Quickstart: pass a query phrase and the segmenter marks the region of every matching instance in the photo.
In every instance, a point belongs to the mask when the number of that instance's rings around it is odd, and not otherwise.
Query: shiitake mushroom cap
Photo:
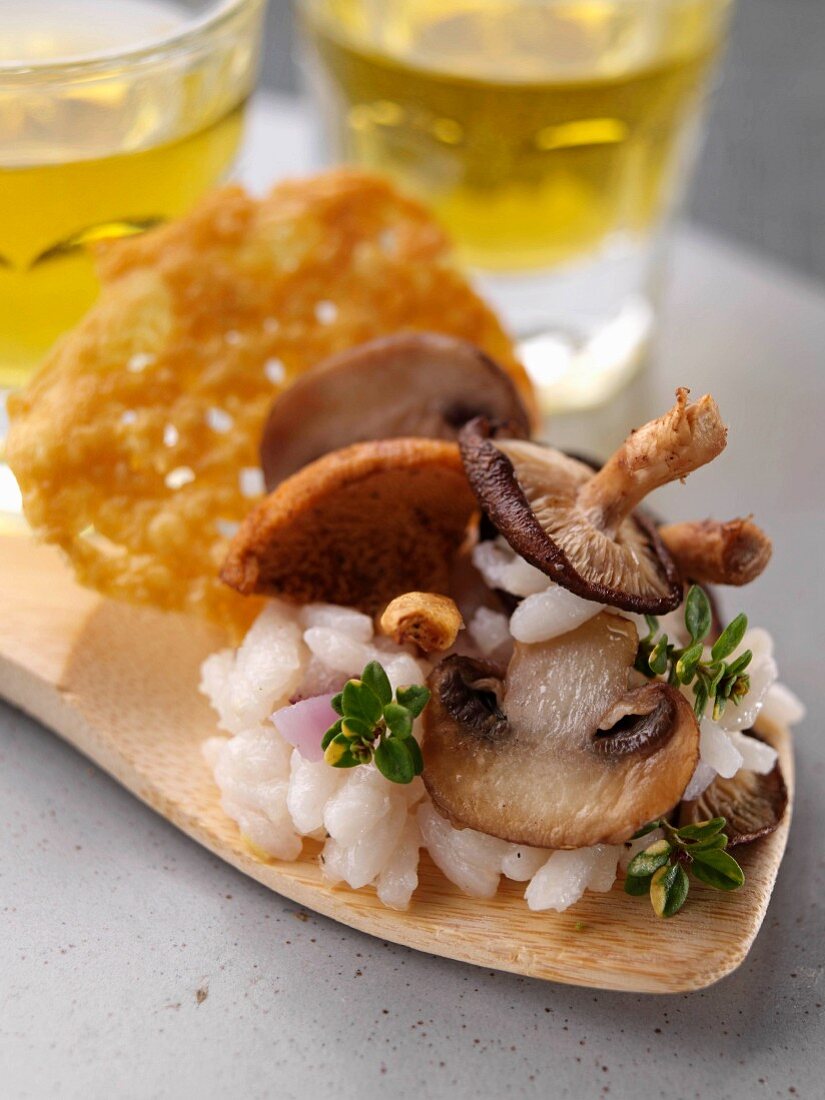
[[[662,614],[677,608],[683,597],[683,583],[651,520],[638,508],[623,520],[614,538],[597,529],[577,505],[578,490],[594,476],[592,467],[553,448],[530,442],[501,438],[499,428],[483,417],[466,424],[459,436],[462,460],[481,507],[499,532],[518,554],[552,579],[581,597],[636,613]]]

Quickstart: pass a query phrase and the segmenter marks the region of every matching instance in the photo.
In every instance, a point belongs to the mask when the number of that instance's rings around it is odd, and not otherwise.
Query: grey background
[[[735,240],[751,245],[825,280],[825,218],[823,212],[825,185],[825,0],[738,0],[722,77],[713,100],[706,142],[688,212],[700,223]],[[298,74],[294,58],[293,24],[289,0],[270,0],[264,79],[269,86],[284,91],[297,90]]]

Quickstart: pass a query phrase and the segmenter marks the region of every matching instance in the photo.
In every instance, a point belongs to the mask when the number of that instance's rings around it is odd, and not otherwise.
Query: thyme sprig
[[[685,603],[685,625],[690,638],[689,644],[681,648],[670,642],[666,633],[658,634],[659,624],[655,616],[645,615],[649,633],[640,640],[635,665],[636,669],[648,677],[665,676],[670,685],[692,685],[695,713],[698,719],[704,717],[708,704],[712,704],[712,716],[715,721],[723,714],[729,701],[737,706],[750,688],[750,679],[745,671],[752,658],[752,651],[746,650],[730,663],[726,660],[741,643],[748,625],[747,615],[740,613],[728,624],[713,644],[708,658],[704,656],[706,639],[712,627],[712,611],[710,601],[702,588],[695,585],[690,588]]]
[[[633,896],[648,894],[655,914],[663,919],[673,916],[683,907],[689,892],[688,870],[704,884],[719,890],[728,891],[738,890],[744,883],[745,877],[740,865],[726,850],[728,839],[724,832],[726,821],[722,816],[676,829],[665,818],[652,822],[635,835],[634,840],[656,829],[661,829],[665,835],[652,843],[632,859],[626,871],[624,891]]]
[[[420,748],[412,733],[414,719],[420,715],[430,698],[430,691],[424,685],[414,685],[397,689],[394,696],[387,674],[379,662],[373,661],[365,666],[360,678],[351,678],[331,701],[332,709],[341,716],[326,732],[322,741],[325,761],[335,768],[350,768],[373,761],[380,772],[391,782],[409,784],[423,769],[423,761]]]

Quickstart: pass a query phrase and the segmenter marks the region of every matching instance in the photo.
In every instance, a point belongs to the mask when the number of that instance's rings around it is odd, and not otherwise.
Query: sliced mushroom
[[[682,598],[682,580],[652,523],[636,507],[651,490],[683,476],[714,458],[725,447],[726,435],[716,404],[709,395],[689,406],[686,389],[679,389],[675,406],[668,413],[632,433],[608,462],[596,473],[587,465],[555,449],[520,440],[498,438],[489,422],[479,419],[465,426],[459,437],[464,465],[483,510],[516,552],[555,581],[582,597],[634,612],[664,613],[677,607]]]
[[[628,691],[629,676],[639,641],[632,622],[609,613],[602,613],[577,629],[543,644],[517,644],[505,678],[499,668],[466,657],[450,656],[433,670],[428,681],[433,696],[424,715],[424,781],[436,806],[455,823],[516,843],[545,848],[574,848],[625,841],[645,822],[670,811],[682,795],[698,760],[699,730],[689,703],[678,691],[659,681]]]
[[[529,434],[530,417],[511,377],[495,361],[469,342],[433,333],[408,332],[364,343],[324,361],[296,380],[273,404],[263,432],[260,453],[266,486],[271,490],[284,479],[321,455],[355,442],[401,437],[422,437],[455,440],[462,425],[479,414],[514,424],[515,433]]]
[[[232,541],[220,578],[241,593],[280,596],[300,603],[323,601],[355,607],[374,615],[396,596],[414,590],[446,590],[451,559],[464,540],[477,505],[465,476],[456,445],[443,440],[401,439],[357,444],[325,456],[300,470],[259,503],[246,518]]]
[[[462,616],[455,602],[450,597],[430,592],[409,592],[395,598],[382,613],[379,624],[381,632],[390,637],[399,645],[412,644],[418,647],[424,654],[445,651],[453,645],[463,624]]]
[[[680,804],[679,825],[693,824],[716,817],[724,817],[726,821],[725,831],[728,838],[728,848],[751,842],[774,831],[781,821],[788,803],[788,793],[778,762],[769,773],[763,774],[743,769],[731,778],[716,777],[703,793],[695,800]]]
[[[762,573],[770,560],[772,552],[771,539],[749,518],[740,518],[725,522],[711,520],[684,522],[659,527],[659,534],[684,579],[703,584],[711,583],[739,586],[749,583]]]

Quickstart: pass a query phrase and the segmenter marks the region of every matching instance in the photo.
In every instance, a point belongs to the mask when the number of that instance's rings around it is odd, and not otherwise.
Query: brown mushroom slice
[[[660,527],[658,533],[683,578],[702,584],[712,583],[737,586],[742,586],[754,580],[763,572],[771,558],[772,544],[768,536],[749,518],[739,518],[726,522],[715,521],[710,519],[677,523]]]
[[[788,792],[778,762],[769,773],[763,774],[743,769],[731,778],[716,777],[708,787],[697,799],[680,804],[679,825],[693,824],[717,817],[724,817],[726,821],[725,832],[728,838],[728,848],[751,842],[774,831],[781,821],[788,804]]]
[[[273,404],[263,431],[260,454],[266,486],[271,490],[284,479],[323,454],[356,442],[401,437],[419,437],[455,440],[462,424],[479,415],[513,423],[515,432],[530,433],[530,417],[511,377],[491,358],[471,343],[435,333],[408,332],[364,343],[329,358],[298,378]]]
[[[639,639],[632,622],[609,613],[601,613],[577,629],[547,642],[534,645],[517,644],[505,678],[494,666],[465,657],[449,656],[429,675],[432,698],[424,714],[424,782],[436,806],[455,823],[516,843],[543,848],[574,848],[625,841],[645,822],[670,811],[682,795],[698,760],[699,730],[689,703],[679,692],[658,680],[630,692],[627,686]]]
[[[633,612],[664,613],[677,607],[683,598],[681,578],[653,525],[636,508],[647,493],[710,461],[724,448],[727,435],[714,400],[707,395],[694,404],[687,404],[687,390],[680,389],[674,408],[631,434],[608,462],[596,473],[588,465],[553,448],[521,440],[497,438],[488,421],[474,420],[459,434],[463,462],[481,506],[515,551],[554,580],[582,597]]]
[[[445,651],[453,645],[464,624],[461,614],[454,600],[447,596],[430,592],[408,592],[392,600],[379,618],[379,628],[381,633],[392,638],[399,645],[412,644],[425,654]]]
[[[286,480],[247,516],[231,543],[220,578],[241,593],[279,596],[300,603],[320,601],[352,606],[374,615],[396,596],[412,590],[446,590],[451,559],[464,540],[477,503],[467,481],[455,443],[421,439],[400,439],[357,444],[325,456]]]

